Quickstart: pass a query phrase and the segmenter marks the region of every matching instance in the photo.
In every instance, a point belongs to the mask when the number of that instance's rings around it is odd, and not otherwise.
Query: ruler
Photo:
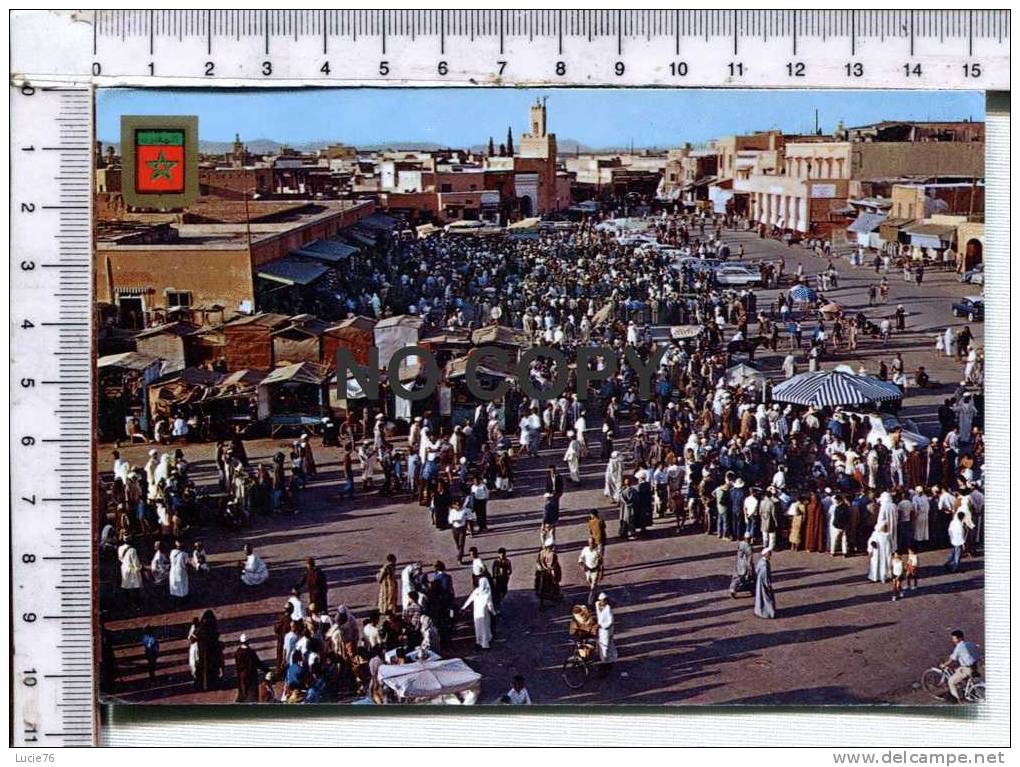
[[[91,745],[94,729],[92,586],[93,541],[91,504],[92,470],[91,237],[91,152],[92,96],[90,87],[37,85],[10,87],[11,183],[10,332],[11,336],[10,423],[12,656],[12,743],[16,745]]]
[[[260,84],[493,85],[596,86],[901,88],[1009,90],[1010,14],[1005,10],[374,10],[112,10],[17,13],[12,22],[12,68],[20,76],[89,77],[95,84],[158,84],[172,77],[189,85]]]
[[[96,732],[94,660],[100,647],[93,628],[95,539],[90,506],[94,474],[92,450],[91,242],[92,88],[109,85],[210,87],[320,85],[437,86],[633,86],[1009,90],[1010,13],[1004,10],[735,10],[312,10],[143,10],[15,12],[11,20],[11,433],[12,744],[42,746],[91,744]]]

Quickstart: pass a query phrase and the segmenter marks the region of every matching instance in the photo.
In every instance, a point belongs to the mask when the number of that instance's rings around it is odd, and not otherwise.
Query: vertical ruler
[[[95,728],[92,593],[93,534],[91,505],[92,469],[91,231],[92,95],[89,87],[32,84],[10,86],[11,231],[10,279],[11,389],[10,412],[12,676],[11,744],[16,745],[91,745]]]

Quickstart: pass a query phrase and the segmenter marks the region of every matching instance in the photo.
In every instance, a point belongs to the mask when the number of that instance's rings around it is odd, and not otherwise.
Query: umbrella
[[[699,325],[681,325],[679,326],[674,326],[670,328],[670,337],[676,340],[680,340],[694,338],[700,335],[703,331],[703,327]]]
[[[802,284],[797,284],[789,292],[790,299],[799,303],[809,303],[817,300],[817,296],[816,292],[807,286]]]
[[[414,662],[401,665],[384,665],[380,667],[378,674],[381,683],[393,690],[402,699],[427,699],[466,691],[478,685],[482,676],[474,671],[461,659],[448,659],[422,662]]]
[[[820,310],[823,314],[837,313],[842,311],[843,307],[838,304],[834,302],[830,302],[823,306]]]
[[[835,371],[820,371],[800,374],[776,386],[772,394],[772,400],[802,405],[827,406],[853,405],[902,399],[904,394],[896,385],[868,376],[861,376]]]

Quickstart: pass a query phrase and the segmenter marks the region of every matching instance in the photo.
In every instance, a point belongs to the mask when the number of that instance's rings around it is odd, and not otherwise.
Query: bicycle
[[[570,653],[562,665],[561,674],[564,682],[569,689],[579,689],[584,686],[591,671],[591,667],[597,663],[598,654],[595,640],[591,638],[572,638],[573,647]]]
[[[948,687],[949,678],[952,674],[951,670],[944,666],[933,666],[922,673],[921,682],[923,689],[936,699],[944,700],[950,695]],[[985,700],[985,681],[980,681],[981,675],[975,670],[972,676],[968,677],[962,691],[962,699],[968,702],[981,702]]]

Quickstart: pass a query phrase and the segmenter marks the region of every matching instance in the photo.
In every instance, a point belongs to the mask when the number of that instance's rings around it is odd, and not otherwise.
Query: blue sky
[[[124,114],[198,114],[200,138],[205,141],[229,141],[239,132],[244,140],[268,139],[295,144],[323,140],[365,145],[412,140],[430,141],[456,147],[485,143],[491,134],[499,144],[511,124],[515,137],[527,129],[528,107],[539,96],[548,96],[549,131],[592,147],[618,146],[663,147],[775,127],[791,133],[812,131],[817,108],[822,129],[830,132],[841,118],[849,126],[886,119],[921,120],[984,119],[984,94],[977,92],[866,91],[786,91],[591,89],[383,89],[338,89],[221,91],[117,89],[100,90],[97,104],[98,138],[105,142],[119,142],[119,117]]]

